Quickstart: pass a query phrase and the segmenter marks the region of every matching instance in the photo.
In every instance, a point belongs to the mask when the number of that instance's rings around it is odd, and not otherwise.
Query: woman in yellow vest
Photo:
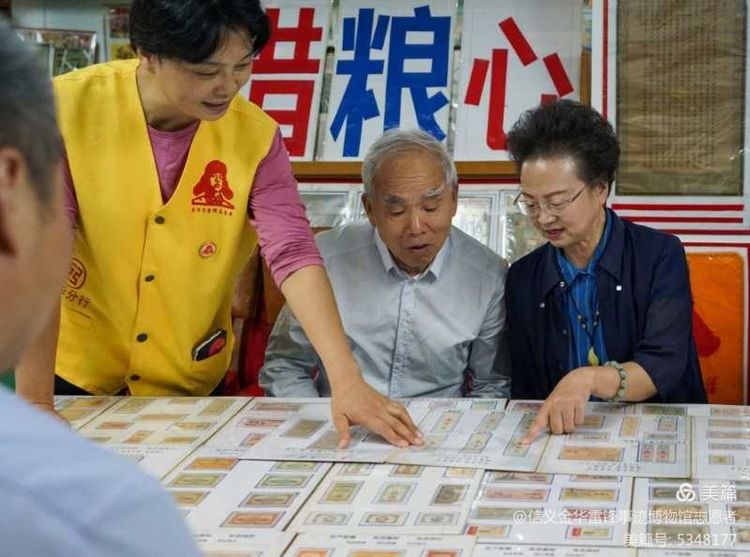
[[[253,59],[270,37],[269,22],[257,0],[134,0],[131,9],[130,34],[138,59],[97,65],[55,79],[58,115],[67,155],[67,208],[73,224],[73,259],[57,316],[17,370],[17,390],[33,403],[52,411],[53,390],[68,393],[156,395],[209,395],[219,386],[229,365],[233,342],[230,309],[233,282],[257,241],[276,281],[325,364],[332,382],[332,414],[344,446],[349,442],[349,424],[360,423],[398,445],[421,442],[417,430],[402,405],[381,396],[364,382],[346,341],[330,285],[312,236],[276,123],[256,106],[236,95],[250,77]]]

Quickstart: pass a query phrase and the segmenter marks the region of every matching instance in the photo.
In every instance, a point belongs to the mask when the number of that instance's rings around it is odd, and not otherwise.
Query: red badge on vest
[[[87,277],[87,270],[84,264],[77,258],[73,256],[66,281],[67,286],[74,289],[80,289],[85,284]]]
[[[200,246],[199,251],[199,255],[204,258],[212,257],[217,251],[217,247],[215,243],[211,242],[206,242]]]
[[[231,211],[236,207],[229,201],[234,197],[234,193],[230,187],[227,177],[227,165],[218,160],[213,160],[207,164],[200,179],[193,189],[192,208],[193,212],[215,213],[225,215],[231,215]]]

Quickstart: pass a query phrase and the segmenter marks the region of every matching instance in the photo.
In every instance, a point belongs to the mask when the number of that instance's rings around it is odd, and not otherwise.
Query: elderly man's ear
[[[362,193],[361,200],[366,213],[368,219],[373,226],[377,226],[373,216],[371,202],[368,197],[367,193]]]
[[[19,151],[11,147],[0,148],[0,257],[13,257],[17,255],[19,244],[19,236],[22,232],[24,217],[22,208],[23,196],[29,194],[29,185],[25,183],[27,174],[25,161]]]

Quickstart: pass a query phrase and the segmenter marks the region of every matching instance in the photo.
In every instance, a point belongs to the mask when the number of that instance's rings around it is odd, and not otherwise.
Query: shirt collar
[[[416,280],[418,280],[430,275],[437,279],[444,265],[450,249],[452,229],[443,245],[436,255],[431,265],[422,273],[416,276],[412,277],[397,266],[390,252],[381,237],[376,227],[373,227],[374,240],[378,254],[387,273],[394,273],[398,276],[407,277]]]
[[[621,255],[624,243],[624,225],[621,219],[610,209],[606,207],[607,217],[607,223],[605,227],[605,235],[607,232],[606,228],[611,227],[608,233],[610,238],[603,237],[599,244],[595,253],[601,251],[598,255],[598,265],[619,280],[622,266]],[[557,257],[558,250],[548,242],[542,247],[544,251],[543,256],[544,270],[542,287],[545,295],[553,288],[558,285],[561,281]]]
[[[563,249],[556,249],[556,259],[563,277],[566,282],[571,283],[581,274],[593,275],[608,243],[611,231],[611,218],[605,208],[605,226],[601,237],[591,259],[585,267],[581,269],[578,268],[566,258]]]

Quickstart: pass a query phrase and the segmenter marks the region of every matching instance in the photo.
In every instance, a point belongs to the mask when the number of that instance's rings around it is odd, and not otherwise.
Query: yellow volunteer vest
[[[58,106],[58,114],[79,207],[72,265],[62,296],[62,311],[55,371],[66,380],[94,394],[114,394],[127,386],[134,395],[206,395],[216,387],[229,367],[234,340],[230,316],[233,281],[257,240],[247,217],[247,204],[256,168],[270,148],[277,126],[273,120],[252,103],[236,97],[224,117],[214,122],[200,122],[176,190],[167,203],[162,203],[157,171],[136,84],[137,60],[97,65],[59,77],[54,82]],[[218,328],[227,331],[227,345],[218,353],[197,361],[192,358],[193,349]]]

